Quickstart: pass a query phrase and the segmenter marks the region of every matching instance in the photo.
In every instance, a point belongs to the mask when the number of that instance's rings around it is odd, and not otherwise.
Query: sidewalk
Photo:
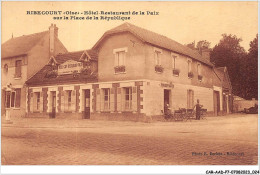
[[[197,121],[195,120],[185,122],[181,121],[176,122],[172,121],[170,122],[154,121],[151,123],[138,122],[128,121],[115,121],[101,120],[67,119],[60,119],[54,118],[56,119],[44,118],[11,118],[11,123],[6,123],[3,117],[2,120],[1,126],[4,127],[8,127],[29,128],[93,128],[114,127],[139,126],[153,126],[176,125],[184,125],[190,123],[204,124],[210,122],[221,122],[221,120],[226,120],[239,117],[243,118],[246,117],[250,117],[251,115],[236,113],[238,114],[232,114],[223,116],[211,117],[206,117],[206,119]]]

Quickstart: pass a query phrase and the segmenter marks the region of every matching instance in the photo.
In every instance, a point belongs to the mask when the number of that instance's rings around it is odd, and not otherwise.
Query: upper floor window
[[[177,67],[176,63],[177,59],[177,55],[176,55],[172,53],[171,55],[172,59],[172,65],[173,71],[173,75],[178,76],[180,71]]]
[[[189,78],[193,78],[194,75],[192,71],[192,62],[189,58],[187,62],[188,64],[188,76]]]
[[[197,71],[198,75],[201,75],[201,64],[197,64]]]
[[[162,73],[163,71],[163,67],[161,65],[161,58],[162,50],[157,48],[154,48],[154,58],[155,68],[155,72]]]
[[[115,56],[114,66],[115,72],[116,73],[124,73],[125,71],[125,64],[126,56],[127,48],[121,48],[117,49],[114,49],[113,52]]]
[[[203,75],[202,77],[201,70],[201,64],[199,63],[198,62],[197,66],[198,80],[201,81],[202,81]]]
[[[22,67],[22,60],[16,60],[15,65],[15,77],[17,78],[21,77],[22,71],[21,73],[22,69],[21,71]]]

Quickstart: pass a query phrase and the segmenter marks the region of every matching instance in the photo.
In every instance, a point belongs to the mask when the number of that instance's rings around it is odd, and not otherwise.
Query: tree
[[[258,97],[258,33],[255,38],[250,43],[249,54],[248,52],[247,61],[247,97],[248,99],[255,98],[257,99]]]
[[[198,50],[201,55],[201,51],[204,49],[209,49],[210,47],[210,42],[209,42],[205,40],[202,40],[198,42],[197,43],[195,47],[195,41],[192,42],[188,44],[186,44],[186,46],[194,50]]]
[[[227,67],[234,94],[243,97],[247,96],[245,91],[246,87],[245,81],[246,77],[245,71],[246,73],[246,53],[244,48],[240,46],[241,38],[237,38],[237,36],[232,34],[228,35],[226,34],[222,34],[222,38],[218,44],[214,47],[211,53],[211,62],[213,62],[214,63],[216,67],[222,67],[226,66]]]

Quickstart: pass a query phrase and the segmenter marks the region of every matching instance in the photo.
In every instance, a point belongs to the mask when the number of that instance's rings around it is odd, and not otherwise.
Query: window
[[[17,78],[21,77],[21,73],[22,61],[21,60],[17,60],[15,63],[15,77]]]
[[[172,61],[173,75],[178,76],[179,76],[180,71],[181,70],[177,69],[176,63],[177,57],[178,56],[172,53],[171,55],[172,57]]]
[[[68,101],[67,110],[70,111],[71,110],[72,98],[72,91],[70,90],[68,91],[67,92],[67,98],[68,96],[67,101]]]
[[[36,97],[36,110],[40,110],[40,92],[37,92],[35,93]]]
[[[125,65],[124,61],[125,63],[125,51],[118,51],[120,52],[116,52],[115,57],[115,66],[124,66]]]
[[[186,62],[188,62],[188,76],[189,78],[193,78],[194,75],[192,71],[192,64],[191,66],[192,62],[190,59]]]
[[[197,71],[198,75],[201,75],[201,64],[197,64]]]
[[[160,57],[161,52],[157,50],[155,50],[155,65],[157,65],[161,66],[161,55]]]
[[[20,107],[20,103],[21,89],[19,88],[20,89],[16,89],[13,91],[6,91],[6,99],[5,104],[6,102],[6,108],[11,108],[12,106],[12,108],[16,107],[14,108],[18,108]]]
[[[6,93],[6,108],[10,108],[11,107],[10,103],[11,105],[11,93],[12,92],[8,91]]]
[[[125,109],[126,111],[131,110],[132,110],[132,88],[130,87],[126,88],[125,89]]]
[[[106,111],[110,110],[110,89],[108,88],[104,89],[103,88],[103,93],[104,97],[103,95],[104,103],[104,111]]]
[[[188,72],[191,72],[191,62],[192,64],[191,60],[188,60]]]
[[[15,92],[13,92],[15,91],[11,92],[11,107],[15,107]]]
[[[8,65],[6,63],[4,66],[4,72],[7,73],[8,73]]]
[[[116,73],[125,73],[125,67],[126,53],[128,49],[126,48],[117,48],[119,49],[114,49],[113,52],[115,56],[114,65],[115,74]]]
[[[176,60],[177,56],[172,55],[172,66],[175,71],[176,68]]]

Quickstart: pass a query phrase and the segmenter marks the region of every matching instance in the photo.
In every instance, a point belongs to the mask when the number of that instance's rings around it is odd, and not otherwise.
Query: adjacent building
[[[28,35],[24,35],[19,37],[13,37],[1,45],[1,52],[1,81],[2,85],[1,110],[1,115],[4,116],[7,109],[12,117],[20,117],[26,115],[26,104],[27,94],[26,92],[27,88],[25,82],[30,78],[34,76],[43,66],[47,64],[51,57],[56,55],[60,53],[66,53],[67,50],[58,38],[58,29],[55,25],[51,25],[47,31],[42,32]]]
[[[232,89],[228,75],[227,69],[217,68],[211,63],[208,50],[203,51],[202,54],[164,36],[136,26],[128,23],[125,23],[106,32],[90,50],[61,54],[52,57],[45,66],[27,81],[28,89],[27,108],[26,108],[28,116],[63,117],[102,119],[100,118],[111,120],[118,119],[140,121],[151,119],[162,118],[164,107],[167,103],[172,111],[182,108],[193,108],[198,98],[210,115],[220,115],[231,112],[232,106],[231,100]]]

